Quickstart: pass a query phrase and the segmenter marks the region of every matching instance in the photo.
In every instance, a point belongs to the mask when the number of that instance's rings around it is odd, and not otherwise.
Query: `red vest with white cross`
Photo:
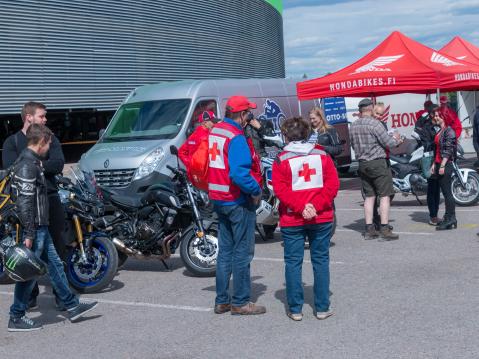
[[[321,155],[325,156],[326,152],[315,147],[308,155],[301,155],[291,152],[284,152],[278,155],[278,159],[282,162],[287,160],[291,173],[291,188],[293,192],[298,191],[319,189],[323,187],[323,172]]]
[[[273,165],[273,188],[275,193],[280,201],[279,211],[281,227],[300,226],[307,224],[311,224],[331,222],[334,216],[333,207],[333,201],[339,187],[339,182],[334,164],[331,158],[326,153],[321,146],[317,145],[308,154],[285,151],[278,155]],[[307,203],[311,203],[317,209],[317,216],[312,219],[306,220],[301,215]]]
[[[209,135],[209,158],[208,183],[209,199],[226,202],[232,202],[236,200],[240,197],[241,192],[240,188],[231,181],[229,173],[228,151],[231,140],[238,135],[244,135],[244,132],[236,127],[223,121],[214,126]],[[252,175],[261,187],[261,176],[258,156],[255,154],[254,149],[250,143],[248,143],[251,152],[252,160]]]

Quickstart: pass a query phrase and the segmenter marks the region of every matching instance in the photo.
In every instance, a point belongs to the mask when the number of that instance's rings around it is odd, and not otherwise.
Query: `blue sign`
[[[344,97],[335,97],[331,98],[326,98],[323,100],[325,116],[328,123],[332,125],[342,123],[347,123],[347,111]]]

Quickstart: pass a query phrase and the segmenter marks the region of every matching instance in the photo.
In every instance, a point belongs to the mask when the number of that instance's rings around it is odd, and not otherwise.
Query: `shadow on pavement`
[[[267,286],[262,283],[257,283],[256,281],[264,277],[260,276],[254,276],[252,277],[251,278],[251,296],[250,300],[253,302],[257,302],[260,297],[266,292],[267,288]],[[202,289],[204,291],[216,292],[216,287],[214,284],[213,286],[209,286]],[[233,280],[231,280],[230,283],[230,294],[233,287]]]
[[[306,285],[303,281],[304,299],[304,304],[310,306],[314,314],[315,311],[314,296],[313,286],[311,285]],[[282,302],[284,306],[285,311],[286,315],[289,311],[289,309],[286,296],[286,288],[282,288],[284,289],[277,290],[275,293],[275,298]],[[332,296],[333,292],[330,292],[330,296]],[[303,307],[303,313],[304,311],[304,305]]]
[[[139,259],[129,258],[122,268],[122,270],[130,271],[147,272],[164,272],[173,271],[179,269],[183,267],[183,262],[181,258],[174,256],[176,257],[171,257],[165,261],[169,268],[169,270],[165,268],[163,264],[160,260],[156,259]]]
[[[420,223],[425,223],[427,224],[429,220],[429,214],[426,212],[413,212],[409,214],[409,218],[410,217],[412,221]]]
[[[364,230],[365,223],[363,218],[360,218],[349,224],[343,225],[343,228],[352,230],[362,233]]]

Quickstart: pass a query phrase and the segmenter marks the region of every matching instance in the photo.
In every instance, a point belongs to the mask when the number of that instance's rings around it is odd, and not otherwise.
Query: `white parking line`
[[[139,302],[118,301],[102,299],[98,298],[88,298],[82,296],[81,299],[88,301],[96,301],[100,303],[107,304],[123,306],[127,306],[142,307],[150,308],[169,309],[190,311],[201,312],[208,312],[212,311],[212,308],[207,307],[185,306],[173,305],[153,303]],[[4,295],[13,296],[13,292],[8,292],[0,291],[0,295]],[[43,295],[50,298],[54,298],[54,296],[50,295]]]
[[[254,257],[253,260],[258,261],[275,262],[279,262],[283,263],[285,259],[281,258],[263,257]],[[337,265],[345,264],[345,262],[337,261],[330,261],[330,264],[339,264]],[[303,262],[306,263],[311,263],[311,261],[306,259],[304,259]]]
[[[427,213],[427,209],[421,207],[417,207],[409,206],[411,207],[403,206],[401,208],[397,208],[391,207],[390,210],[391,211],[406,212],[410,212],[415,210],[419,210],[425,212],[423,213]],[[336,208],[336,211],[359,211],[364,212],[364,208]],[[456,212],[479,212],[479,208],[473,209],[464,209],[456,208]]]
[[[427,236],[432,235],[435,233],[425,232],[396,232],[396,231],[393,233],[408,235],[423,235]],[[347,229],[336,229],[336,232],[350,232],[359,233],[358,231]]]

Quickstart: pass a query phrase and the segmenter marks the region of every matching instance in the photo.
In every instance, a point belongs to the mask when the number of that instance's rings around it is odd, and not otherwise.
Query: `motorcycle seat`
[[[122,209],[127,210],[131,210],[136,209],[142,206],[142,203],[140,198],[135,196],[136,197],[130,196],[120,195],[114,194],[116,195],[112,195],[110,199],[112,203]]]
[[[411,156],[397,156],[391,155],[390,158],[393,161],[403,164],[408,164],[411,158]]]

